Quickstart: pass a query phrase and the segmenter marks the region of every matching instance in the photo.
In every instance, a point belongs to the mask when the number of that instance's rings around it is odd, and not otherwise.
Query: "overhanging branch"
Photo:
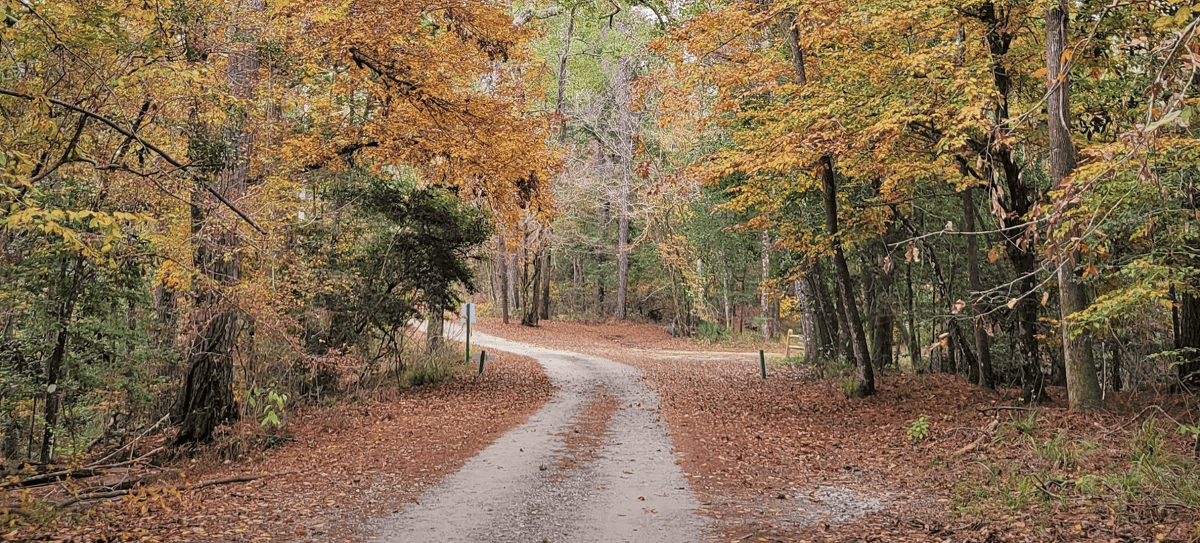
[[[187,169],[188,165],[183,164],[155,145],[146,141],[135,133],[120,126],[114,121],[104,116],[79,106],[53,98],[47,97],[48,102],[94,119],[108,126],[119,133],[139,143],[145,148],[158,155],[170,164],[181,170]],[[204,189],[260,233],[267,234],[266,230],[209,185],[203,184]],[[0,94],[29,101],[34,101],[36,97],[0,88]]]

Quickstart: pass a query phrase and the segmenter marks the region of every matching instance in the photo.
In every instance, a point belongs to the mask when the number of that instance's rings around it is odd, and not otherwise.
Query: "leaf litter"
[[[1000,508],[999,498],[984,496],[998,473],[1046,469],[1036,450],[1066,433],[1096,447],[1075,469],[1126,464],[1128,442],[1144,420],[1148,400],[1165,417],[1183,418],[1193,410],[1184,394],[1147,398],[1130,393],[1111,395],[1105,413],[1066,412],[1062,388],[1050,389],[1055,402],[1032,411],[1012,407],[1017,391],[986,392],[952,375],[882,375],[878,395],[863,400],[845,399],[834,382],[816,379],[807,368],[771,365],[768,380],[759,378],[756,352],[721,352],[708,345],[669,336],[659,327],[626,323],[587,324],[546,322],[539,328],[501,325],[496,319],[481,319],[479,330],[507,339],[601,356],[640,368],[658,394],[680,463],[710,525],[707,541],[967,541],[1195,541],[1200,525],[1195,507],[1177,503],[1136,502],[1108,491],[1064,500],[1073,480],[1045,480],[1031,492],[1042,499]],[[175,464],[176,479],[117,500],[82,507],[31,528],[10,498],[0,510],[10,520],[0,533],[2,541],[361,541],[369,537],[369,521],[395,513],[507,431],[525,421],[555,394],[551,384],[534,360],[501,353],[483,376],[405,390],[374,401],[325,409],[303,409],[291,414],[289,442],[232,462],[221,462],[212,455]],[[606,431],[610,400],[599,393],[564,441],[566,458],[583,461]],[[186,491],[188,483],[276,473],[244,483]],[[915,442],[907,430],[923,414],[931,423],[926,437]],[[1179,454],[1191,453],[1190,441],[1168,438],[1165,445]],[[1129,502],[1119,513],[1111,505],[1117,496]],[[983,509],[970,511],[972,492]],[[1027,429],[1029,418],[1038,418],[1039,429]]]
[[[1016,406],[1017,390],[986,391],[948,374],[907,375],[887,371],[878,378],[879,394],[865,399],[847,399],[833,381],[817,379],[810,369],[771,364],[766,381],[758,376],[758,352],[721,352],[712,345],[669,336],[661,327],[626,323],[590,323],[544,322],[539,329],[500,324],[498,319],[484,319],[477,328],[489,334],[546,347],[600,356],[637,367],[661,397],[661,410],[689,484],[702,503],[699,512],[709,518],[709,541],[967,541],[1195,541],[1200,532],[1198,512],[1185,504],[1135,504],[1123,514],[1109,506],[1118,498],[1112,492],[1054,500],[1053,480],[1024,494],[1036,498],[1016,506],[1001,506],[1014,495],[988,479],[992,465],[1014,466],[1012,474],[1046,472],[1037,449],[1060,431],[1099,448],[1076,470],[1100,470],[1129,464],[1125,456],[1140,408],[1148,401],[1162,404],[1163,415],[1191,412],[1186,395],[1136,397],[1134,393],[1110,394],[1106,413],[1067,412],[1062,387],[1049,388],[1056,401],[1028,411]],[[1038,417],[1038,428],[1026,436],[1013,436],[1025,418]],[[930,425],[922,438],[914,439],[908,430],[923,415]],[[1168,443],[1177,453],[1190,453],[1190,440],[1174,439]],[[777,360],[783,349],[776,342],[771,349]]]
[[[158,489],[64,512],[47,524],[32,527],[18,521],[0,531],[0,541],[157,541],[161,542],[362,541],[369,536],[369,522],[399,510],[498,438],[526,420],[554,395],[555,389],[535,360],[498,352],[483,375],[391,392],[373,401],[322,408],[302,408],[289,415],[287,443],[226,463],[212,455],[176,462],[182,476],[162,482]],[[187,491],[187,482],[272,473],[284,475]]]

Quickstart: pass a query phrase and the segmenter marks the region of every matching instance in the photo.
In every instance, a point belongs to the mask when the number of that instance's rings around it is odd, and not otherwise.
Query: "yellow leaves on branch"
[[[348,0],[340,3],[294,2],[288,12],[305,38],[296,45],[299,55],[328,65],[307,81],[345,99],[325,102],[308,110],[307,116],[321,125],[326,135],[298,134],[285,144],[291,157],[335,166],[345,149],[355,148],[366,163],[378,166],[405,165],[418,169],[427,180],[465,187],[467,195],[488,203],[501,217],[514,220],[520,209],[546,204],[543,186],[557,166],[557,158],[545,142],[549,133],[548,118],[530,115],[523,108],[525,80],[534,80],[517,61],[528,54],[523,44],[531,31],[514,25],[508,13],[493,4],[475,1],[447,4],[416,1]]]

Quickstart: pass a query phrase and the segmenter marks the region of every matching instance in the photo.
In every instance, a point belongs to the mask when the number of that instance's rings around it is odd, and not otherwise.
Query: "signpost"
[[[476,321],[475,304],[471,303],[463,303],[460,311],[462,315],[461,319],[465,324],[466,328],[465,355],[465,361],[468,366],[471,360],[470,338],[471,324]]]

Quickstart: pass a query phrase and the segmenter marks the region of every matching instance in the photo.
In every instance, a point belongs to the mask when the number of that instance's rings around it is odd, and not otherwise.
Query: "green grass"
[[[971,518],[1036,511],[1051,515],[1058,507],[1090,506],[1096,513],[1122,519],[1131,516],[1130,508],[1151,504],[1173,503],[1190,508],[1200,508],[1200,467],[1194,457],[1173,452],[1173,432],[1152,418],[1142,423],[1123,445],[1104,447],[1087,436],[1073,436],[1068,430],[1045,428],[1036,411],[1027,417],[1016,419],[1001,426],[988,450],[988,459],[984,460],[954,487],[950,508],[955,514]]]

